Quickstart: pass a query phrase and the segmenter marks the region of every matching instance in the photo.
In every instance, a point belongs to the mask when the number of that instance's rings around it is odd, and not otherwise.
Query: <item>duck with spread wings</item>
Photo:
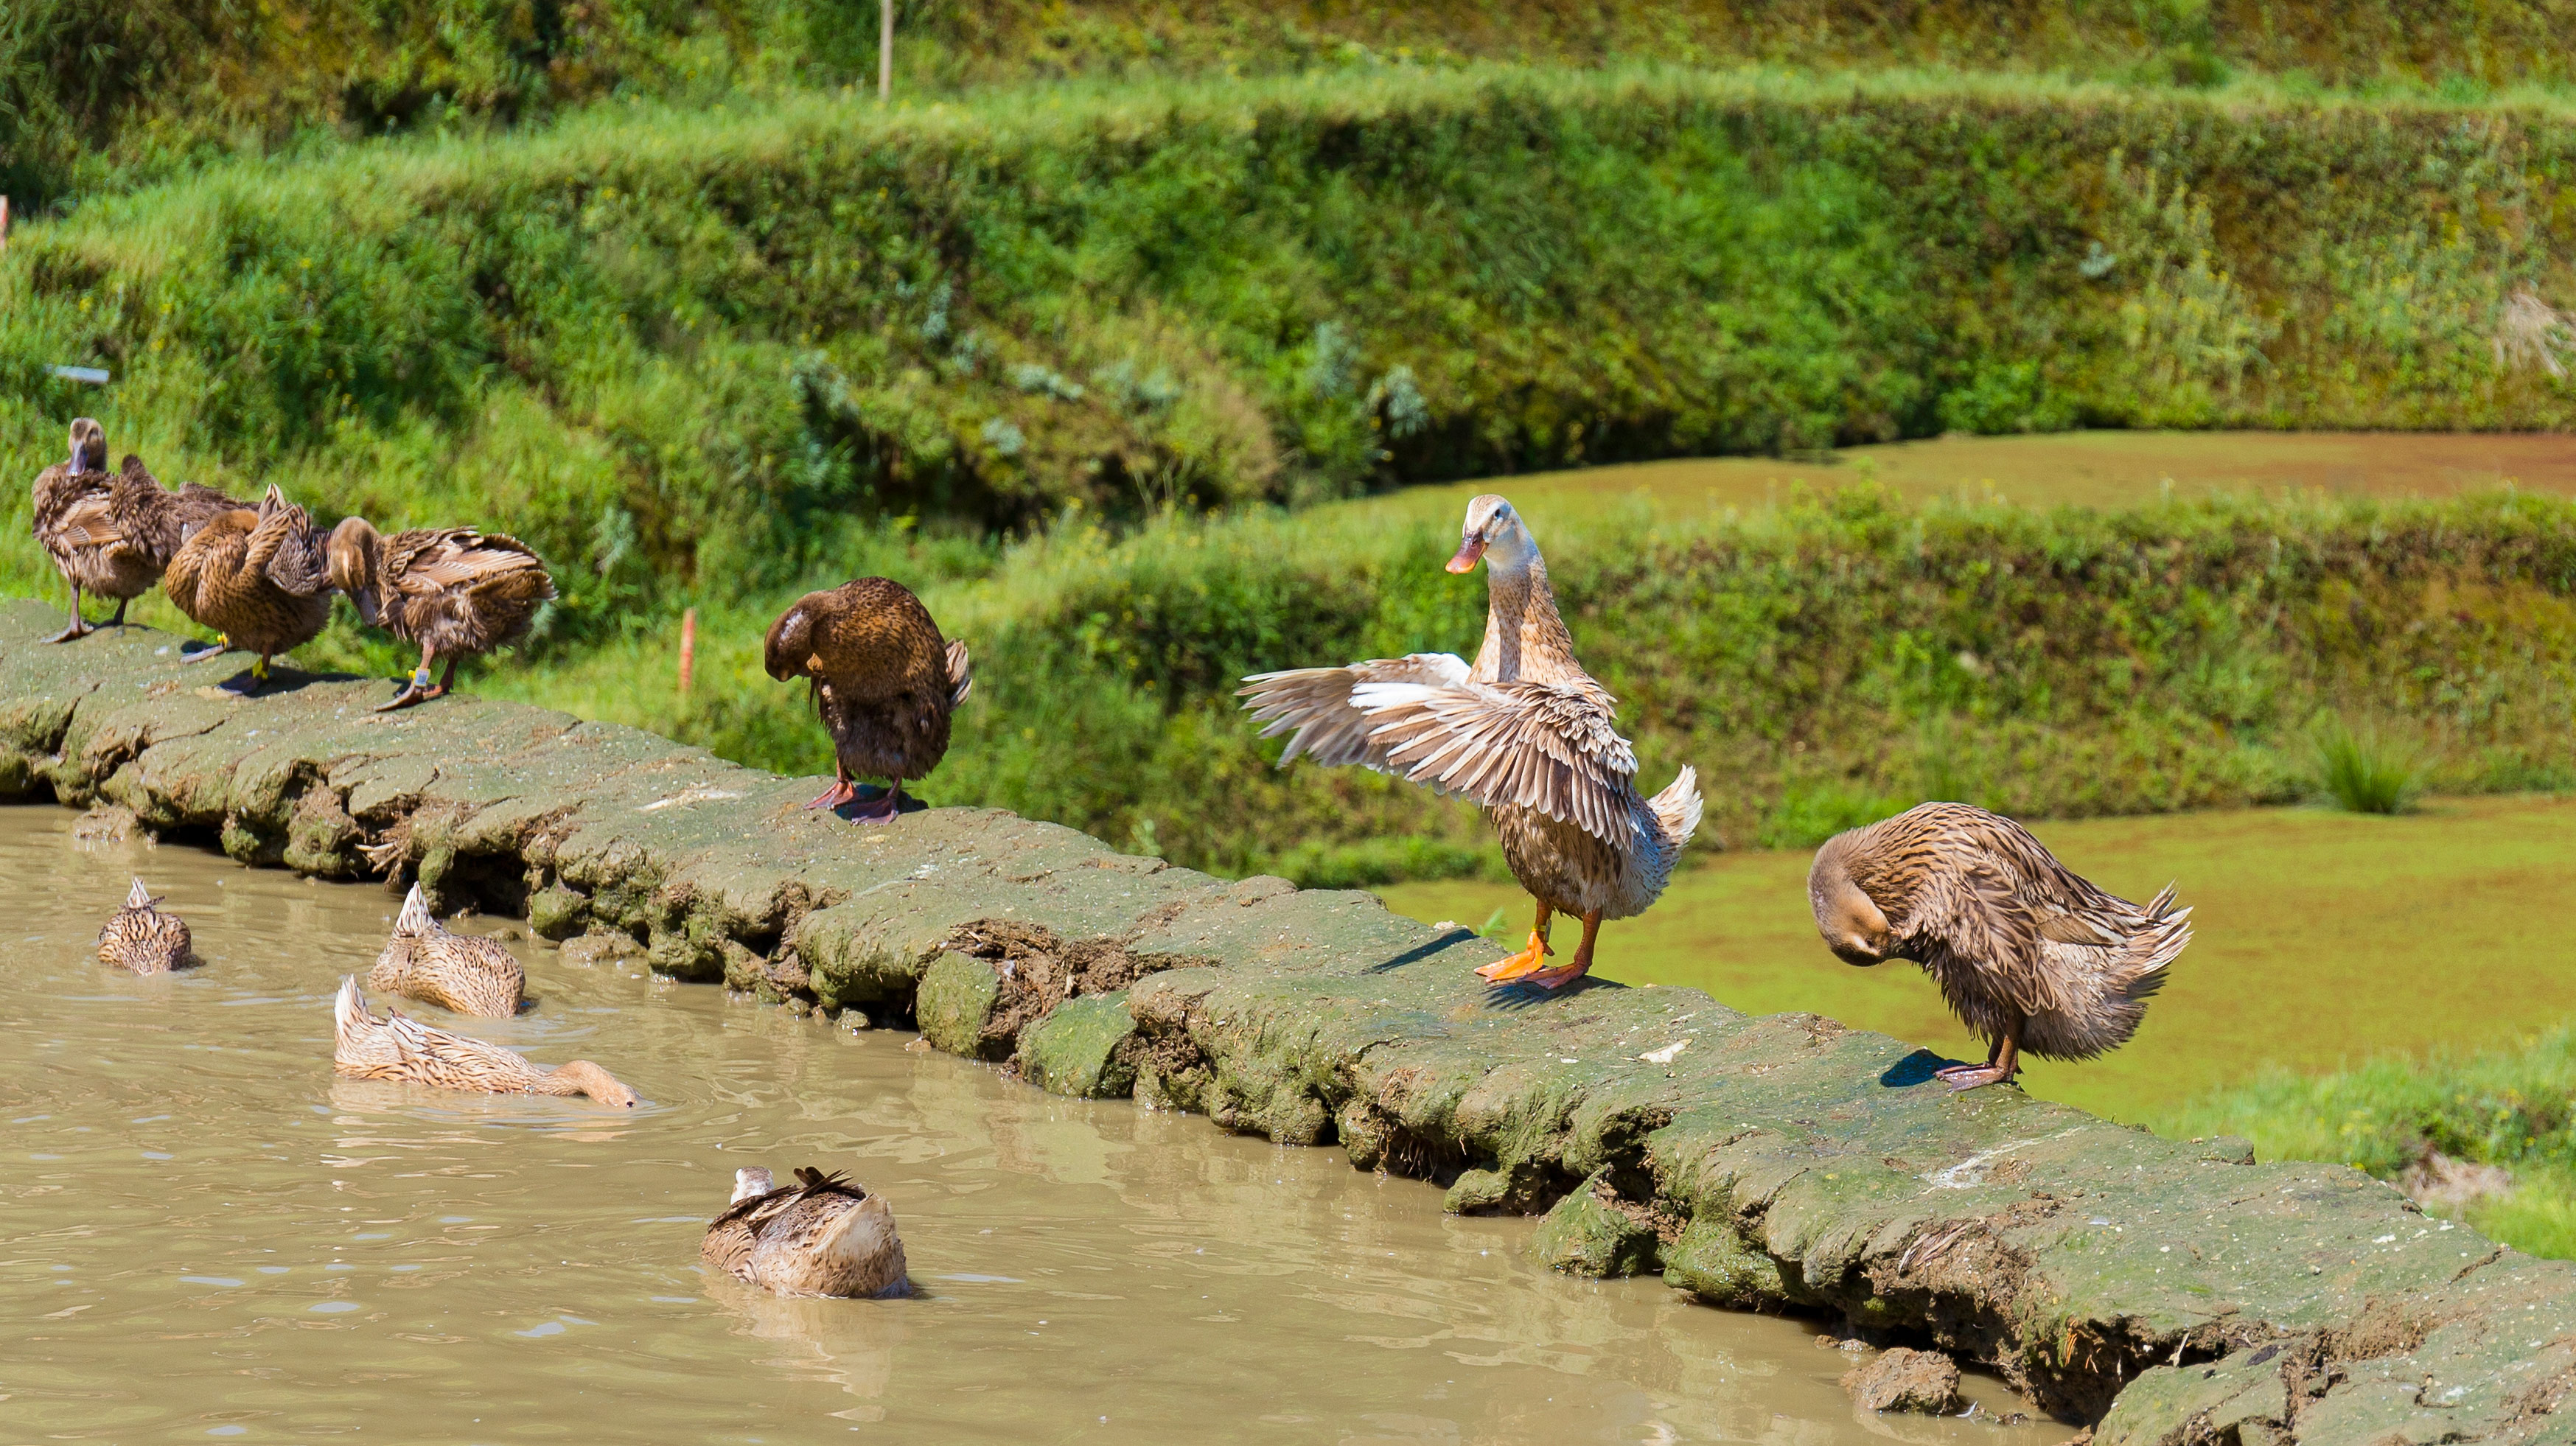
[[[1809,878],[1811,908],[1826,945],[1845,962],[1866,968],[1896,957],[1916,961],[1932,976],[1952,1011],[1991,1047],[1984,1066],[1958,1065],[1937,1072],[1957,1091],[2010,1081],[2023,1053],[2059,1060],[2090,1059],[2128,1041],[2191,935],[2188,909],[2176,910],[2172,885],[2142,907],[2113,895],[2066,868],[2039,840],[2014,821],[1972,805],[1935,802],[1832,838],[1817,853]]]
[[[1523,951],[1477,971],[1492,983],[1560,988],[1589,972],[1600,923],[1641,914],[1658,899],[1701,816],[1702,801],[1690,766],[1651,799],[1638,792],[1634,749],[1615,729],[1613,697],[1581,668],[1556,604],[1543,559],[1523,520],[1506,499],[1489,493],[1470,502],[1451,573],[1486,567],[1489,597],[1488,627],[1474,665],[1444,653],[1254,675],[1239,692],[1268,737],[1292,732],[1281,765],[1304,753],[1324,765],[1358,764],[1475,801],[1496,825],[1507,864],[1537,903],[1533,930]],[[1583,937],[1571,962],[1549,968],[1551,920],[1559,912],[1583,919]]]

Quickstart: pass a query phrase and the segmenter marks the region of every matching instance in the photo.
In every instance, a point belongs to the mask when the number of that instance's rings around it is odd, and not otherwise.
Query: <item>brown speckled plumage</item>
[[[1868,966],[1893,958],[1913,959],[1931,974],[1952,1010],[1997,1052],[1990,1064],[2008,1079],[2012,1055],[2022,1050],[2051,1059],[2090,1059],[2129,1040],[2170,965],[2190,940],[2189,910],[2176,910],[2171,886],[2142,908],[2108,893],[2064,867],[2035,837],[2012,820],[1967,804],[1927,803],[1892,818],[1836,836],[1820,849],[1809,874],[1810,904],[1826,944],[1849,963]]]
[[[1489,590],[1488,628],[1474,666],[1446,653],[1254,675],[1239,692],[1268,737],[1293,732],[1281,765],[1304,753],[1325,765],[1359,764],[1480,803],[1497,827],[1508,865],[1541,906],[1530,950],[1487,976],[1501,982],[1528,977],[1552,986],[1581,976],[1599,920],[1639,915],[1659,897],[1702,811],[1693,768],[1684,767],[1664,791],[1649,799],[1636,789],[1634,749],[1615,729],[1615,699],[1579,666],[1536,546],[1507,500],[1488,494],[1470,502],[1454,572],[1485,563]],[[1567,970],[1539,970],[1550,912],[1572,913],[1586,919],[1586,941]]]
[[[512,537],[464,527],[407,530],[386,538],[362,518],[350,517],[336,526],[328,541],[328,567],[331,584],[351,597],[362,620],[422,649],[418,672],[424,680],[436,660],[445,658],[450,681],[458,658],[490,651],[523,636],[541,605],[557,596],[551,577],[534,551]]]
[[[302,507],[289,504],[272,484],[257,509],[235,508],[216,514],[194,530],[173,559],[165,578],[165,590],[180,610],[199,623],[223,633],[232,646],[258,654],[253,676],[265,680],[268,659],[313,639],[329,621],[331,592],[322,540]]]
[[[102,963],[140,974],[167,973],[194,963],[189,927],[176,914],[160,911],[139,877],[134,879],[125,905],[106,923],[99,938],[98,957]]]
[[[635,1094],[594,1063],[578,1059],[548,1071],[512,1051],[468,1036],[428,1027],[390,1007],[382,1019],[367,1011],[355,976],[344,977],[335,999],[335,1072],[347,1077],[402,1082],[455,1090],[560,1096],[587,1095],[608,1105],[631,1109],[637,1102]]]
[[[734,1201],[710,1225],[701,1245],[706,1264],[735,1278],[779,1294],[863,1298],[899,1296],[909,1292],[906,1260],[891,1211],[882,1199],[836,1175],[807,1167],[796,1170],[797,1184],[773,1189],[766,1169],[738,1170]]]
[[[85,591],[117,600],[110,625],[122,625],[127,604],[161,579],[191,528],[238,504],[217,491],[191,483],[174,493],[162,488],[138,456],[127,455],[117,473],[104,472],[105,444],[103,430],[92,418],[73,422],[69,457],[41,472],[32,489],[33,532],[73,590],[73,621],[58,638],[78,637],[90,629],[79,618],[79,595]]]
[[[765,666],[774,679],[804,678],[834,743],[840,778],[887,778],[897,785],[926,776],[937,766],[949,746],[952,713],[971,694],[972,676],[966,644],[944,639],[935,621],[911,590],[889,579],[870,577],[802,597],[775,621],[765,639]]]
[[[365,981],[368,988],[436,1004],[459,1013],[506,1018],[516,1014],[524,989],[524,966],[504,946],[492,940],[449,932],[429,913],[421,889],[416,883],[407,895],[391,936]]]

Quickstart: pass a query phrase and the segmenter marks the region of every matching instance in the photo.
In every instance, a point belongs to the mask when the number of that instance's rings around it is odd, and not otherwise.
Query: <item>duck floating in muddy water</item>
[[[516,1013],[524,993],[524,968],[518,959],[498,941],[448,932],[430,913],[420,886],[415,883],[407,894],[393,932],[366,979],[366,987],[438,1005],[459,1013],[507,1019]]]
[[[452,1090],[565,1096],[584,1095],[618,1108],[634,1108],[639,1098],[596,1063],[577,1059],[548,1071],[508,1049],[466,1036],[426,1026],[390,1007],[382,1019],[367,1011],[355,976],[345,976],[334,1001],[335,1044],[333,1070],[345,1077],[392,1081]]]
[[[742,1281],[782,1295],[875,1298],[908,1294],[907,1264],[890,1206],[840,1175],[800,1166],[795,1184],[777,1188],[767,1168],[738,1169],[731,1203],[710,1225],[702,1243],[702,1258],[708,1265]]]
[[[102,425],[87,417],[71,423],[69,456],[40,473],[32,489],[32,530],[73,592],[70,624],[47,641],[68,642],[95,630],[80,614],[82,591],[116,599],[116,610],[105,626],[123,627],[128,603],[160,581],[190,531],[217,514],[243,506],[220,492],[190,482],[175,492],[163,489],[138,456],[127,454],[118,473],[105,472],[106,445]]]
[[[273,483],[256,509],[237,508],[218,513],[194,529],[173,558],[164,580],[165,591],[185,615],[220,634],[216,646],[188,654],[191,663],[237,648],[257,654],[243,693],[255,693],[267,682],[270,658],[313,640],[329,622],[332,591],[322,541],[303,507],[289,504]]]
[[[1327,767],[1355,763],[1479,803],[1498,828],[1506,862],[1537,905],[1528,947],[1477,972],[1495,984],[1528,983],[1554,990],[1586,975],[1601,922],[1640,915],[1658,899],[1703,812],[1694,769],[1685,766],[1663,791],[1649,799],[1637,791],[1634,749],[1615,729],[1615,699],[1582,669],[1554,599],[1542,558],[1521,517],[1505,498],[1487,493],[1470,501],[1451,573],[1487,567],[1490,616],[1475,665],[1438,653],[1255,675],[1238,692],[1267,737],[1293,731],[1280,765],[1304,753]],[[1548,968],[1550,921],[1557,912],[1582,918],[1584,935],[1570,963]]]
[[[459,657],[491,651],[525,635],[540,605],[558,596],[549,573],[533,550],[511,537],[467,527],[412,529],[385,538],[364,518],[348,517],[335,526],[326,546],[331,584],[351,598],[362,620],[422,649],[420,662],[401,692],[374,710],[390,712],[449,692]],[[444,675],[432,685],[432,666],[442,656],[446,661]]]
[[[1823,940],[1840,959],[1864,968],[1896,957],[1916,961],[1933,977],[1952,1011],[1991,1047],[1987,1063],[1938,1070],[1955,1092],[2012,1080],[2023,1052],[2055,1060],[2087,1060],[2127,1042],[2190,936],[2189,909],[2176,911],[2170,884],[2143,908],[2108,893],[2065,867],[2034,836],[2010,819],[1964,803],[1927,803],[1889,819],[1835,836],[1816,855],[1808,881],[1811,907]]]
[[[102,963],[144,975],[168,973],[193,963],[190,929],[178,915],[157,909],[161,900],[150,895],[140,877],[134,878],[127,900],[100,932],[97,955]]]
[[[949,748],[952,713],[971,693],[973,682],[968,649],[962,641],[946,640],[924,605],[907,587],[886,578],[867,577],[803,596],[774,622],[765,639],[765,667],[772,679],[806,678],[812,699],[836,747],[836,783],[806,807],[836,809],[857,800],[855,777],[884,777],[893,784],[886,794],[863,803],[850,817],[855,821],[884,821],[898,816],[905,782],[931,773]]]

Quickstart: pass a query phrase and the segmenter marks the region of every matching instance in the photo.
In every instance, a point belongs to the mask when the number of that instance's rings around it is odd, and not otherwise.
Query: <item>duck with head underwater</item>
[[[1489,599],[1487,630],[1474,665],[1441,653],[1254,675],[1239,692],[1255,718],[1269,723],[1262,736],[1293,733],[1280,764],[1306,753],[1323,765],[1359,764],[1479,803],[1497,828],[1507,864],[1537,905],[1528,947],[1477,972],[1496,985],[1525,982],[1553,990],[1583,977],[1591,967],[1599,924],[1643,913],[1660,896],[1703,811],[1694,769],[1685,766],[1662,792],[1650,798],[1637,791],[1634,749],[1615,729],[1615,699],[1581,668],[1555,601],[1543,559],[1523,519],[1506,499],[1489,493],[1470,501],[1450,573],[1486,568]],[[1581,918],[1584,934],[1570,963],[1548,967],[1550,923],[1557,912]]]

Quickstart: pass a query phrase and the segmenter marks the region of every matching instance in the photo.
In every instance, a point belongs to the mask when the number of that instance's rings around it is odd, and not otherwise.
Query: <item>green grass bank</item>
[[[1486,61],[1587,66],[1654,60],[1710,67],[1754,63],[1833,69],[1931,66],[2203,87],[2257,75],[2296,89],[2480,98],[2502,87],[2563,86],[2571,72],[2562,40],[2576,16],[2565,0],[2385,0],[2354,6],[2299,0],[2021,0],[1997,4],[1917,4],[1886,0],[1610,0],[1440,0],[1391,7],[1322,0],[1286,7],[1219,0],[918,0],[899,7],[895,66],[907,95],[1042,78],[1331,72]],[[868,0],[590,0],[456,6],[417,0],[282,0],[247,8],[212,0],[143,0],[109,7],[70,0],[24,0],[0,24],[0,191],[36,205],[190,169],[226,155],[293,152],[355,138],[540,124],[604,99],[649,98],[700,105],[873,84],[878,52],[876,6]]]
[[[0,438],[31,461],[54,450],[64,416],[91,409],[168,474],[251,488],[274,479],[325,514],[361,510],[383,522],[472,519],[521,531],[572,578],[556,628],[588,642],[704,604],[843,573],[875,520],[917,517],[925,530],[1029,529],[1073,506],[1131,521],[1165,506],[1315,501],[1397,482],[1629,459],[2069,425],[2554,428],[2576,416],[2571,383],[2496,346],[2517,287],[2561,296],[2576,226],[2576,118],[2562,108],[2288,100],[1919,76],[1828,82],[1764,74],[1467,70],[1227,84],[1031,89],[913,108],[814,97],[741,111],[606,107],[539,134],[360,147],[303,164],[228,165],[20,229],[0,273]],[[104,364],[120,379],[104,394],[51,376],[57,362]],[[2546,352],[2565,332],[2515,333]]]

